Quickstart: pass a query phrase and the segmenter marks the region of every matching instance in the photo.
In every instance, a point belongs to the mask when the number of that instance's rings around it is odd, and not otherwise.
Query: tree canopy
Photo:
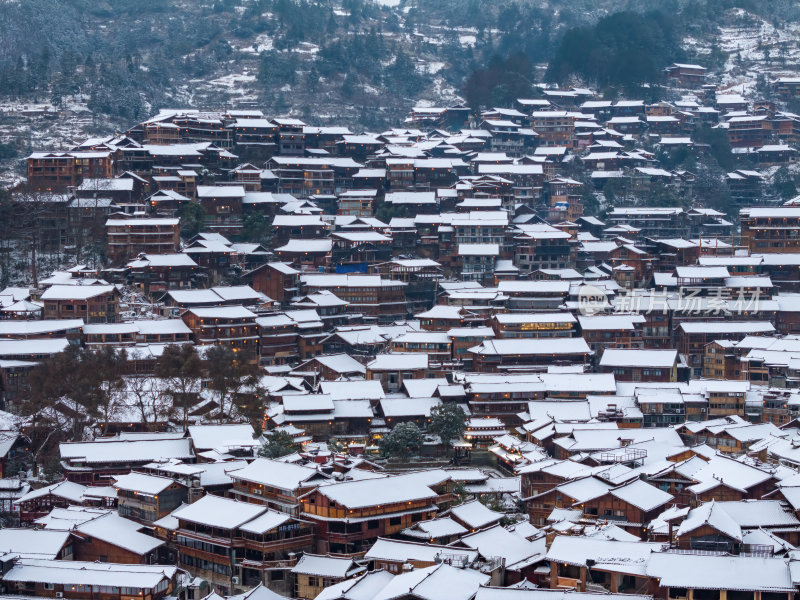
[[[260,377],[260,372],[257,366],[241,358],[228,346],[214,345],[205,354],[206,375],[208,379],[208,389],[213,393],[219,407],[219,416],[222,418],[231,416],[234,411],[256,421],[261,417],[261,406],[258,400],[258,385]]]
[[[469,105],[474,108],[494,106],[511,106],[517,98],[528,97],[532,94],[532,64],[524,54],[518,53],[504,59],[496,55],[491,58],[486,68],[477,69],[471,73],[466,82],[462,91]]]
[[[184,430],[188,424],[188,411],[196,401],[201,387],[201,381],[204,371],[203,363],[194,345],[184,344],[182,345],[167,345],[162,354],[156,361],[155,374],[167,382],[168,392],[172,396],[173,406],[181,412]]]
[[[610,15],[600,20],[593,26],[571,28],[564,34],[548,67],[545,77],[549,82],[564,82],[575,75],[585,81],[603,86],[614,85],[633,85],[660,80],[665,67],[682,56],[675,20],[669,15],[656,11],[643,14],[626,11]]]
[[[448,402],[435,407],[431,411],[431,418],[428,428],[429,432],[439,436],[442,442],[449,450],[453,441],[458,439],[465,432],[467,425],[467,416],[462,407],[453,402]]]
[[[266,435],[265,443],[260,448],[258,454],[263,457],[270,458],[279,458],[296,452],[301,448],[295,442],[291,435],[285,431],[279,430],[275,430]]]
[[[406,460],[409,456],[417,454],[421,448],[423,443],[423,434],[417,425],[412,422],[404,422],[396,425],[391,432],[382,438],[379,443],[379,450],[386,456],[395,456]]]

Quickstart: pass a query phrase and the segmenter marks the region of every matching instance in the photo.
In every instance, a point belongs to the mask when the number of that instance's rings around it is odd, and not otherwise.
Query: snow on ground
[[[418,71],[433,74],[437,73],[446,67],[446,63],[438,61],[432,61],[417,66]]]
[[[296,52],[303,54],[317,54],[321,48],[318,45],[308,42],[301,42],[296,50]]]
[[[459,94],[459,90],[448,84],[444,77],[438,75],[434,80],[430,95],[436,100],[421,99],[414,103],[416,106],[425,107],[439,106],[443,104],[460,104],[464,102],[464,98]]]
[[[710,54],[711,50],[710,48],[698,39],[691,36],[686,36],[683,40],[683,48],[697,54],[703,55]]]
[[[720,27],[719,40],[720,48],[724,51],[730,53],[734,56],[739,54],[743,60],[760,60],[764,58],[764,54],[762,48],[773,41],[777,35],[775,27],[762,19],[743,10],[735,9],[732,16],[738,21],[734,26]]]
[[[7,99],[0,103],[0,142],[13,144],[17,147],[19,156],[15,159],[11,159],[0,161],[0,186],[12,185],[18,182],[24,173],[24,157],[31,151],[44,149],[57,151],[66,150],[89,137],[97,135],[104,135],[124,127],[125,123],[105,117],[95,117],[86,105],[87,98],[66,96],[62,107],[58,108],[47,102],[33,103]]]
[[[475,35],[459,35],[459,41],[462,46],[475,46],[477,39]]]
[[[430,100],[424,99],[420,99],[415,102],[415,107],[426,108],[430,108],[436,106],[436,105],[437,104]]]
[[[245,93],[243,86],[256,80],[255,76],[250,74],[246,71],[239,73],[233,73],[208,81],[207,84],[212,87],[225,88],[229,93],[236,94],[240,94]]]
[[[719,80],[721,93],[738,93],[750,98],[759,95],[756,86],[759,75],[765,75],[768,81],[783,75],[796,74],[796,66],[800,57],[800,25],[794,23],[775,28],[773,24],[759,16],[742,9],[731,9],[724,13],[717,35],[713,39],[719,49],[729,54]],[[712,40],[699,40],[688,35],[683,41],[683,47],[689,52],[698,56],[698,61],[702,63],[702,57],[711,53]]]
[[[238,46],[233,42],[229,42],[232,48],[237,51],[249,54],[256,54],[273,49],[273,38],[266,34],[259,34],[248,44],[243,44]]]

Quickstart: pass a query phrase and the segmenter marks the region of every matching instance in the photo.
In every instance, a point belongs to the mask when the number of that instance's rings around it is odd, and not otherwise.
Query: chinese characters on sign
[[[700,314],[711,315],[739,316],[759,311],[760,289],[741,290],[732,298],[724,288],[716,288],[711,295],[701,295],[700,288],[680,287],[677,295],[654,289],[646,290],[646,293],[628,293],[617,296],[612,306],[609,302],[606,290],[588,285],[582,288],[578,298],[579,311],[584,315],[593,315],[611,310],[615,313],[667,313],[670,307],[675,311],[683,314],[696,315]]]

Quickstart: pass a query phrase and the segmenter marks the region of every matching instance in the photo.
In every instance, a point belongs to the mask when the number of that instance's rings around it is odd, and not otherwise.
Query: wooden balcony
[[[293,568],[297,563],[298,559],[296,558],[291,559],[268,561],[257,561],[248,559],[244,559],[236,562],[236,565],[245,568],[264,571],[265,570],[287,570]]]
[[[578,579],[571,578],[559,576],[556,580],[556,588],[561,589],[573,589],[580,592],[581,581]]]
[[[307,534],[294,537],[288,537],[281,539],[261,542],[245,538],[244,545],[246,549],[251,549],[266,552],[292,551],[300,546],[311,545],[314,543],[314,534],[310,532]]]

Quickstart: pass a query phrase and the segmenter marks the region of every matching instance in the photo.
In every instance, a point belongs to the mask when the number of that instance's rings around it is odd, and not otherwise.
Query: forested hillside
[[[665,0],[493,1],[485,0],[210,0],[27,0],[0,2],[0,100],[47,101],[56,106],[79,102],[93,112],[132,122],[166,106],[209,106],[257,104],[271,113],[291,113],[318,122],[335,118],[366,129],[397,121],[415,102],[493,104],[531,90],[532,84],[545,79],[555,82],[581,81],[598,87],[639,84],[657,79],[664,65],[675,59],[702,60],[721,70],[730,53],[722,50],[718,41],[720,15],[736,7],[780,27],[798,18],[799,6],[788,0]],[[694,45],[682,43],[689,36]]]

